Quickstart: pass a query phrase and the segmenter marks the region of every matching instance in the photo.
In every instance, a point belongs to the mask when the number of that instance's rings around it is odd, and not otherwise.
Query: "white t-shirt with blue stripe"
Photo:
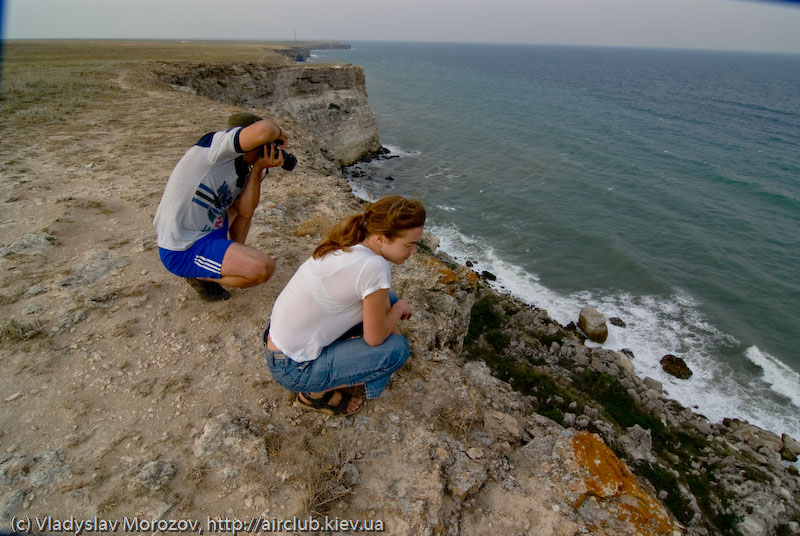
[[[154,218],[154,226],[157,234],[159,247],[175,251],[183,251],[205,235],[223,226],[228,209],[242,191],[249,176],[249,167],[241,161],[242,152],[238,139],[241,128],[236,128],[207,134],[185,153],[172,172]]]

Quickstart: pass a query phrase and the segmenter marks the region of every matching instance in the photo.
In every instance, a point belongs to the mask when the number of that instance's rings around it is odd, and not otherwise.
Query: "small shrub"
[[[510,337],[504,332],[500,329],[491,329],[487,331],[486,330],[485,335],[486,341],[497,350],[501,350],[509,346],[510,341]]]
[[[667,496],[664,502],[667,507],[680,522],[686,524],[692,519],[693,513],[690,508],[690,503],[683,495],[680,490],[679,481],[670,471],[664,469],[658,465],[654,466],[648,463],[644,463],[635,467],[635,472],[639,475],[647,479],[656,490],[666,492]]]
[[[4,342],[10,342],[15,343],[29,340],[46,335],[40,322],[35,322],[28,324],[18,322],[13,318],[6,321],[0,330],[0,340]]]
[[[469,344],[477,340],[484,331],[488,329],[497,329],[501,327],[502,323],[502,314],[497,310],[495,306],[498,300],[492,296],[486,295],[477,300],[472,309],[470,317],[470,326],[465,340],[465,344]]]

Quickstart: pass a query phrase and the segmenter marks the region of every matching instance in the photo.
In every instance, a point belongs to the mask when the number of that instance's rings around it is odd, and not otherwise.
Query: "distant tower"
[[[298,44],[297,40],[296,29],[293,28],[295,47],[294,47],[296,52],[295,55],[295,61],[298,62],[304,62],[306,58],[300,50]]]

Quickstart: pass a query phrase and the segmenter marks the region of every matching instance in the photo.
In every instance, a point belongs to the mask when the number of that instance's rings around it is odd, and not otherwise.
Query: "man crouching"
[[[286,146],[287,134],[274,122],[247,112],[240,112],[229,117],[229,130],[208,133],[186,152],[171,173],[154,219],[162,263],[171,272],[186,279],[204,301],[228,300],[230,294],[222,285],[240,288],[250,287],[266,282],[274,271],[275,261],[267,254],[244,245],[254,212],[260,200],[261,183],[270,168],[284,165],[285,152],[278,146]]]

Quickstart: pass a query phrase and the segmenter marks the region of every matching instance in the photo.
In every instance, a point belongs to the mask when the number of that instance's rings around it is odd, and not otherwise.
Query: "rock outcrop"
[[[335,64],[293,65],[278,67],[271,67],[258,64],[189,64],[182,63],[162,66],[157,74],[161,80],[177,88],[181,88],[209,98],[247,108],[270,108],[287,116],[301,128],[313,133],[313,143],[325,156],[340,166],[345,166],[381,149],[376,119],[368,105],[363,69],[359,66]]]
[[[536,412],[572,430],[595,432],[638,477],[653,486],[654,493],[685,528],[687,535],[730,534],[752,535],[793,533],[800,528],[800,481],[795,470],[784,465],[782,458],[792,457],[794,441],[735,419],[727,419],[722,423],[710,423],[702,416],[665,397],[658,382],[637,377],[628,356],[620,352],[584,346],[578,334],[554,322],[545,312],[488,289],[479,289],[465,346],[465,358],[484,360],[497,376],[527,395]]]

